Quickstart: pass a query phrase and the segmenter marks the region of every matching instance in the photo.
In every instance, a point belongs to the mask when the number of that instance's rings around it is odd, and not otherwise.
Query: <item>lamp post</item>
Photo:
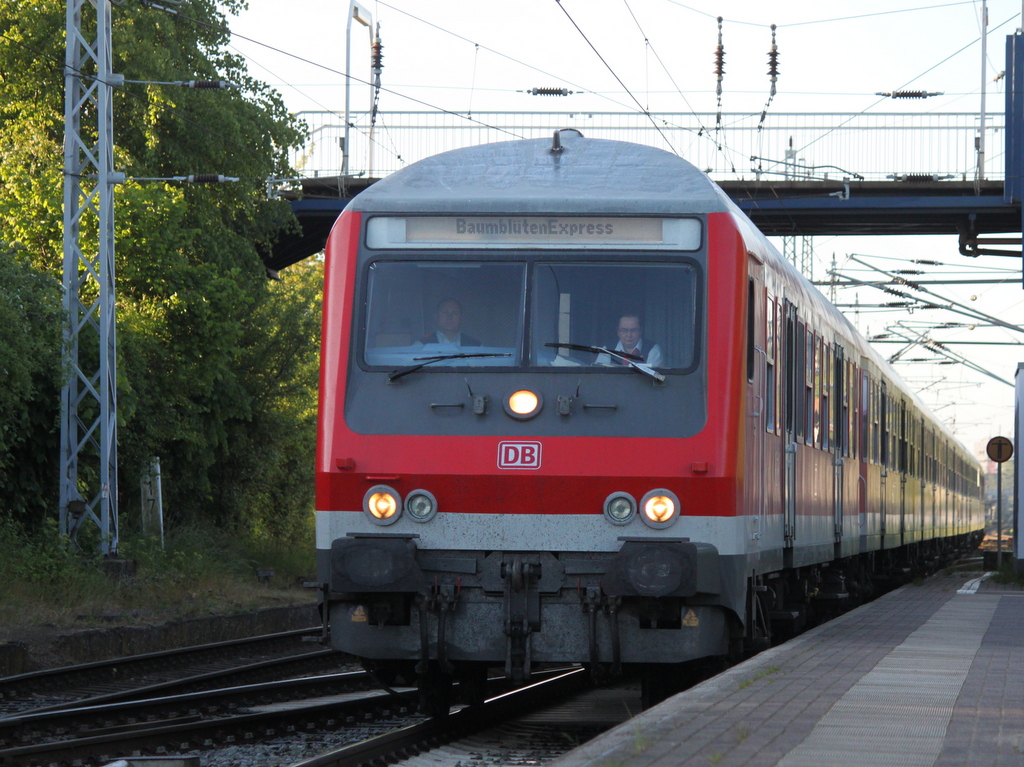
[[[351,80],[350,76],[351,58],[351,35],[353,19],[369,29],[372,38],[372,14],[355,0],[349,0],[349,8],[347,16],[346,33],[345,93],[344,132],[341,176],[347,176],[349,171],[350,137],[350,96]]]

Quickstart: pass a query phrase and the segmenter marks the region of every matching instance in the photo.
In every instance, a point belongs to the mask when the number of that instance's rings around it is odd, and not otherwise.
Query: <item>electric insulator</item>
[[[382,52],[383,46],[379,37],[376,37],[371,47],[371,63],[372,69],[376,72],[382,71],[382,62],[383,56]]]
[[[566,96],[571,94],[572,92],[565,88],[551,87],[533,88],[527,92],[532,95],[551,96]]]
[[[715,72],[720,82],[724,73],[724,50],[722,34],[722,27],[723,17],[719,16],[717,19],[718,23],[718,42],[715,53]]]
[[[879,92],[875,95],[897,99],[923,99],[935,96],[944,95],[943,92],[911,91],[906,90],[901,91],[885,92]]]
[[[181,86],[194,89],[209,89],[214,90],[234,88],[238,88],[238,84],[223,80],[193,80],[181,82]]]
[[[207,184],[212,184],[238,181],[237,177],[229,177],[217,174],[192,174],[184,178],[188,183]]]
[[[776,82],[779,73],[778,66],[778,51],[776,43],[776,25],[771,25],[772,35],[772,44],[769,53],[769,69],[768,73],[773,84]]]

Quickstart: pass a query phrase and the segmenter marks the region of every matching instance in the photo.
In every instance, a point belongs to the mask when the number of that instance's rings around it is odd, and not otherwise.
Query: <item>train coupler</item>
[[[437,671],[443,675],[453,674],[454,668],[448,659],[447,644],[447,629],[448,615],[454,612],[461,589],[461,583],[439,583],[436,579],[428,593],[418,595],[416,599],[419,614],[420,632],[420,659],[416,667],[417,673],[426,673],[431,659],[429,633],[429,615],[433,612],[437,612]]]
[[[503,562],[500,570],[504,583],[505,609],[505,623],[504,632],[508,638],[508,646],[506,658],[506,674],[513,682],[522,682],[527,679],[531,668],[530,649],[530,633],[540,630],[540,594],[538,588],[541,572],[540,563],[524,562],[518,555],[510,561]]]

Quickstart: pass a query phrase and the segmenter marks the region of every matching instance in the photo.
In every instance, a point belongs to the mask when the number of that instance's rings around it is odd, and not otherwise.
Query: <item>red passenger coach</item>
[[[604,670],[641,669],[649,701],[657,696],[657,683],[690,661],[759,647],[869,593],[880,578],[891,582],[944,560],[977,540],[982,526],[978,466],[833,307],[788,264],[713,182],[689,163],[662,150],[559,131],[553,140],[514,141],[452,151],[411,165],[358,195],[338,220],[327,246],[317,479],[317,562],[329,642],[389,680],[401,676],[420,685],[427,710],[443,710],[451,679],[474,695],[489,666],[502,666],[519,681],[538,663],[579,662]]]

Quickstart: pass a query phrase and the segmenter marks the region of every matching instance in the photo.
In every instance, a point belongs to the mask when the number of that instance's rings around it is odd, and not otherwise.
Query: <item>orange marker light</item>
[[[668,521],[675,514],[676,508],[675,504],[671,498],[659,495],[647,499],[644,506],[644,513],[651,521],[660,523]]]
[[[368,503],[368,509],[373,516],[379,519],[388,519],[394,515],[398,508],[397,501],[391,494],[384,492],[377,492],[370,496]]]

